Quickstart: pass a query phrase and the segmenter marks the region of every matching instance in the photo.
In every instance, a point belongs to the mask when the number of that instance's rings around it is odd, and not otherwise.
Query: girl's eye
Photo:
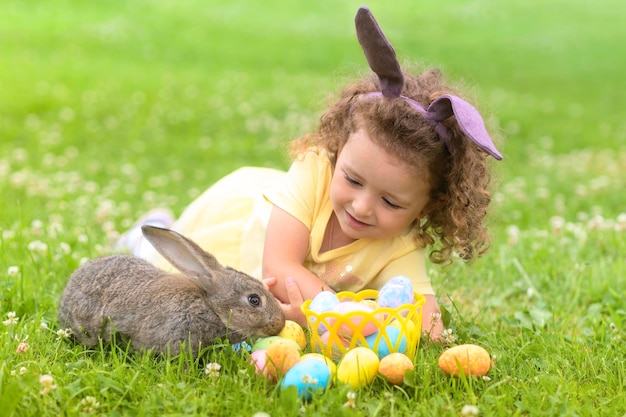
[[[385,205],[393,209],[397,209],[401,208],[401,207],[397,205],[385,198],[382,198]]]
[[[355,186],[360,186],[361,184],[360,182],[346,174],[344,174],[344,176],[348,183]]]

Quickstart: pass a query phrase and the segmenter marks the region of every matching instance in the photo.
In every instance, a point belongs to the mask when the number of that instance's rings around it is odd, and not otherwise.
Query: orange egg
[[[491,359],[489,353],[483,348],[477,345],[471,344],[466,344],[453,347],[446,350],[440,355],[438,362],[439,367],[446,373],[453,376],[458,376],[462,373],[466,375],[482,376],[486,374],[491,367]]]
[[[285,338],[280,338],[271,342],[267,348],[266,353],[266,362],[265,366],[268,374],[278,380],[292,367],[299,361],[301,355],[299,346],[295,341]]]
[[[407,370],[414,370],[414,365],[410,358],[403,353],[395,352],[383,357],[380,361],[378,372],[390,383],[396,385],[402,385],[404,382],[404,376]]]

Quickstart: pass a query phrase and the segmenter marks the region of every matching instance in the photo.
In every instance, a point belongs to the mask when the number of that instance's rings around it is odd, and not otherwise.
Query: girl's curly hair
[[[381,91],[376,75],[357,80],[344,89],[339,98],[321,117],[317,133],[305,136],[291,144],[292,155],[296,155],[313,145],[326,149],[334,166],[339,151],[351,133],[364,127],[372,139],[386,151],[412,166],[427,166],[429,175],[428,179],[431,190],[427,216],[416,221],[414,225],[415,240],[424,247],[437,245],[429,256],[433,263],[449,263],[454,252],[467,261],[484,253],[489,248],[489,236],[483,223],[491,197],[487,189],[491,176],[488,168],[486,154],[462,133],[453,115],[443,122],[450,132],[450,150],[428,121],[404,100],[366,96],[367,93]],[[460,94],[443,84],[442,73],[436,69],[429,69],[417,77],[406,72],[402,94],[420,103],[425,107],[442,94]],[[415,181],[425,181],[423,177]]]

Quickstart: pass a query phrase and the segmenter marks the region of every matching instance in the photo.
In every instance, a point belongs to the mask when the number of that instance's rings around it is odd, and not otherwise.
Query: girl
[[[287,318],[305,324],[301,304],[323,290],[355,292],[366,288],[379,289],[394,276],[405,275],[411,278],[415,291],[425,296],[422,329],[437,340],[443,330],[438,303],[427,274],[425,248],[431,248],[429,259],[436,264],[449,262],[454,253],[468,261],[488,249],[488,235],[482,223],[491,198],[487,188],[490,178],[486,154],[502,159],[487,133],[477,111],[445,85],[438,70],[429,70],[418,76],[402,72],[393,51],[368,9],[360,8],[356,18],[357,34],[369,63],[376,75],[359,80],[346,87],[339,98],[321,117],[318,131],[294,142],[292,148],[294,159],[288,173],[262,168],[242,168],[219,181],[188,207],[175,223],[160,211],[151,213],[142,222],[171,227],[194,240],[225,264],[262,279],[281,303]],[[128,244],[137,233],[136,228],[123,237],[122,246],[133,246],[135,253],[165,268],[169,267],[148,244]]]

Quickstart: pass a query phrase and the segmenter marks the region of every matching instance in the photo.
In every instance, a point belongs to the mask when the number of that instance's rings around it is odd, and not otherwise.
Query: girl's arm
[[[286,318],[303,324],[304,316],[299,308],[304,300],[313,298],[323,290],[333,291],[317,277],[303,266],[304,261],[309,248],[309,231],[307,227],[294,217],[280,208],[273,206],[266,231],[262,270],[264,279],[270,290],[278,300],[282,302]],[[288,286],[287,278],[292,278]],[[266,278],[273,278],[271,281]]]
[[[443,322],[441,318],[441,311],[435,295],[424,295],[425,301],[422,312],[423,315],[422,320],[422,333],[429,335],[432,340],[441,341],[441,335],[444,329]]]

